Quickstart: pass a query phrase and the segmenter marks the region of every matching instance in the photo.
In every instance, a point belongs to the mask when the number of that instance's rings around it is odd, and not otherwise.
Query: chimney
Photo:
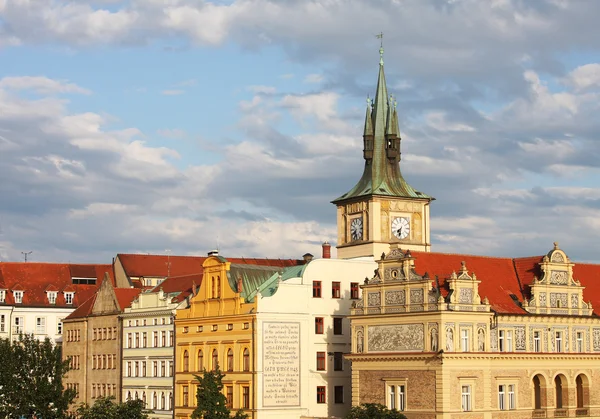
[[[209,251],[208,254],[209,257],[214,256],[219,256],[219,251],[217,250],[211,250],[213,251]]]
[[[326,240],[322,245],[322,258],[326,259],[330,259],[331,257],[331,246]]]
[[[303,259],[305,263],[306,264],[310,262],[313,258],[315,256],[311,255],[313,254],[307,253],[303,255]]]

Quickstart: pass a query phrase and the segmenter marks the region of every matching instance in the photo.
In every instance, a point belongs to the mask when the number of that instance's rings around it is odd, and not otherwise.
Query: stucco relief
[[[381,304],[381,293],[379,292],[369,292],[368,295],[368,300],[367,302],[369,307],[373,307],[380,306]]]
[[[364,334],[362,325],[355,328],[356,332],[356,352],[359,353],[363,353],[364,351]]]
[[[438,297],[438,295],[436,291],[432,290],[428,292],[428,302],[429,304],[433,304],[437,303]]]
[[[459,298],[459,303],[464,304],[471,304],[473,300],[473,290],[469,288],[462,288],[460,289]]]
[[[392,325],[368,326],[368,343],[367,348],[369,352],[384,352],[395,351],[399,352],[408,351],[424,351],[424,324],[405,324],[403,325]]]
[[[525,351],[526,349],[525,327],[523,326],[516,326],[515,329],[515,349],[518,351]]]
[[[477,349],[480,353],[485,351],[485,331],[483,328],[479,328],[477,334]]]
[[[410,300],[411,304],[422,304],[424,301],[423,289],[413,289],[411,290],[410,291]]]
[[[491,351],[497,351],[498,349],[498,344],[497,329],[494,329],[490,330],[490,347]]]
[[[579,306],[579,298],[578,294],[571,294],[571,308],[578,308]]]
[[[555,252],[552,256],[552,257],[551,261],[553,262],[560,263],[564,262],[564,258],[562,254],[559,252]]]
[[[405,278],[402,269],[394,268],[389,268],[384,270],[384,282],[388,282],[395,281],[404,280]]]
[[[450,352],[454,351],[454,333],[452,328],[447,328],[446,331],[446,344],[445,349]]]
[[[438,339],[439,339],[438,335],[438,331],[436,327],[432,327],[430,331],[430,348],[432,352],[437,352],[438,350]]]
[[[540,306],[542,307],[546,307],[547,305],[546,297],[546,293],[540,293],[539,298],[540,302]]]
[[[403,305],[406,303],[405,298],[405,291],[403,290],[398,290],[394,291],[389,291],[385,292],[385,301],[386,305]]]
[[[568,275],[566,271],[553,271],[551,272],[550,283],[552,284],[563,285],[567,285],[568,281]]]
[[[568,294],[566,293],[550,293],[550,307],[558,307],[563,308],[568,307]]]
[[[600,328],[594,328],[593,331],[593,350],[596,351],[600,351]]]

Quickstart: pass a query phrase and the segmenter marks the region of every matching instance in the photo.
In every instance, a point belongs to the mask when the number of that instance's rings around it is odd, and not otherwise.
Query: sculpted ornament
[[[437,328],[432,328],[430,332],[430,339],[431,351],[433,352],[437,352],[438,350],[438,333]]]
[[[481,327],[478,331],[478,351],[480,352],[484,352],[485,350],[485,332]]]
[[[454,351],[454,344],[453,331],[451,328],[447,328],[446,331],[446,351],[447,351],[451,352]]]
[[[368,351],[371,352],[375,351],[386,352],[399,351],[397,352],[410,351],[423,351],[424,341],[424,324],[404,324],[400,325],[368,326]]]
[[[364,338],[362,329],[360,330],[358,330],[356,334],[356,343],[357,341],[356,349],[357,353],[363,353],[364,349]]]

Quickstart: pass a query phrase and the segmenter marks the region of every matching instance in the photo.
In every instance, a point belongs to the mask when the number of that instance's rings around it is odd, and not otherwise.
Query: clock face
[[[397,217],[393,219],[391,227],[392,233],[396,238],[400,239],[404,239],[409,236],[410,232],[410,223],[408,217]]]
[[[362,239],[363,235],[363,225],[362,218],[354,218],[351,222],[350,227],[351,235],[351,239],[354,241]]]

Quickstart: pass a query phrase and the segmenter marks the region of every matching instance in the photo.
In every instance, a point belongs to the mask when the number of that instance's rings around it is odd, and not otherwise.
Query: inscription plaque
[[[264,407],[281,406],[300,406],[300,322],[263,322],[263,403]]]

